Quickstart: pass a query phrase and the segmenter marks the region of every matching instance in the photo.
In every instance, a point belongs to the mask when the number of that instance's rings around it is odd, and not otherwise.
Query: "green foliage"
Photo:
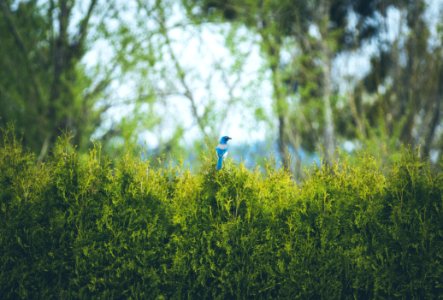
[[[443,293],[443,215],[443,176],[418,159],[416,155],[405,152],[397,162],[382,165],[377,159],[364,154],[352,159],[343,158],[337,164],[312,170],[302,183],[296,183],[287,171],[268,168],[263,173],[227,162],[218,173],[212,160],[205,161],[196,175],[176,168],[152,168],[150,164],[128,154],[115,163],[102,156],[98,145],[86,155],[79,155],[66,139],[60,139],[47,163],[36,163],[36,157],[22,150],[19,142],[7,132],[3,132],[0,151],[0,293],[4,299],[39,298],[124,299],[187,298],[199,299],[290,298],[305,299],[436,298]]]
[[[73,138],[79,149],[87,151],[91,136],[102,123],[101,118],[108,106],[103,100],[105,91],[110,88],[111,76],[116,77],[116,72],[112,72],[100,62],[88,63],[91,59],[87,57],[91,47],[102,38],[108,38],[109,48],[114,50],[111,42],[125,38],[123,33],[114,34],[112,40],[102,32],[100,25],[106,19],[108,23],[116,19],[110,15],[112,4],[102,3],[94,0],[87,3],[73,0],[47,1],[17,1],[5,0],[0,3],[0,128],[14,122],[16,133],[23,136],[22,143],[43,159],[53,147],[58,136],[65,132],[74,132]],[[119,65],[123,72],[127,66],[120,58],[108,55],[108,64]],[[100,15],[101,20],[95,20]],[[117,57],[118,49],[114,51]]]

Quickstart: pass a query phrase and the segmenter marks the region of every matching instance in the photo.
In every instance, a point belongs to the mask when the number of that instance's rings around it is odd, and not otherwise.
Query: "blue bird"
[[[223,158],[226,157],[228,151],[228,147],[227,143],[231,138],[227,136],[223,136],[220,140],[220,141],[216,148],[216,151],[218,158],[216,169],[219,170],[222,168]]]

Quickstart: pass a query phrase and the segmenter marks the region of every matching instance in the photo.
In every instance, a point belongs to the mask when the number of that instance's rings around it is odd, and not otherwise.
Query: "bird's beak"
[[[231,140],[233,138],[229,137],[228,136],[228,140]]]

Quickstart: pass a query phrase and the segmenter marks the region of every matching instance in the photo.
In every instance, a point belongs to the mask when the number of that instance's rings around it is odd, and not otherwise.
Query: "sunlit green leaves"
[[[0,293],[5,299],[28,298],[194,298],[243,299],[248,298],[350,299],[387,298],[436,298],[441,293],[443,234],[443,176],[411,153],[404,152],[395,163],[383,164],[372,156],[364,154],[351,158],[341,155],[339,163],[310,170],[303,181],[296,183],[287,171],[268,166],[265,173],[252,172],[227,160],[222,171],[216,171],[213,161],[206,160],[197,173],[193,174],[178,167],[156,168],[129,153],[116,162],[103,157],[99,144],[87,154],[81,155],[68,143],[69,139],[60,139],[53,154],[45,164],[37,163],[35,156],[27,154],[9,132],[3,132],[0,154]]]

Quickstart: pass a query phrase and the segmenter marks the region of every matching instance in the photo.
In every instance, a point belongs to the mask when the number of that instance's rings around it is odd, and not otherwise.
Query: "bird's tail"
[[[217,165],[216,166],[216,170],[220,170],[222,168],[223,158],[221,155],[220,157],[218,157]]]

